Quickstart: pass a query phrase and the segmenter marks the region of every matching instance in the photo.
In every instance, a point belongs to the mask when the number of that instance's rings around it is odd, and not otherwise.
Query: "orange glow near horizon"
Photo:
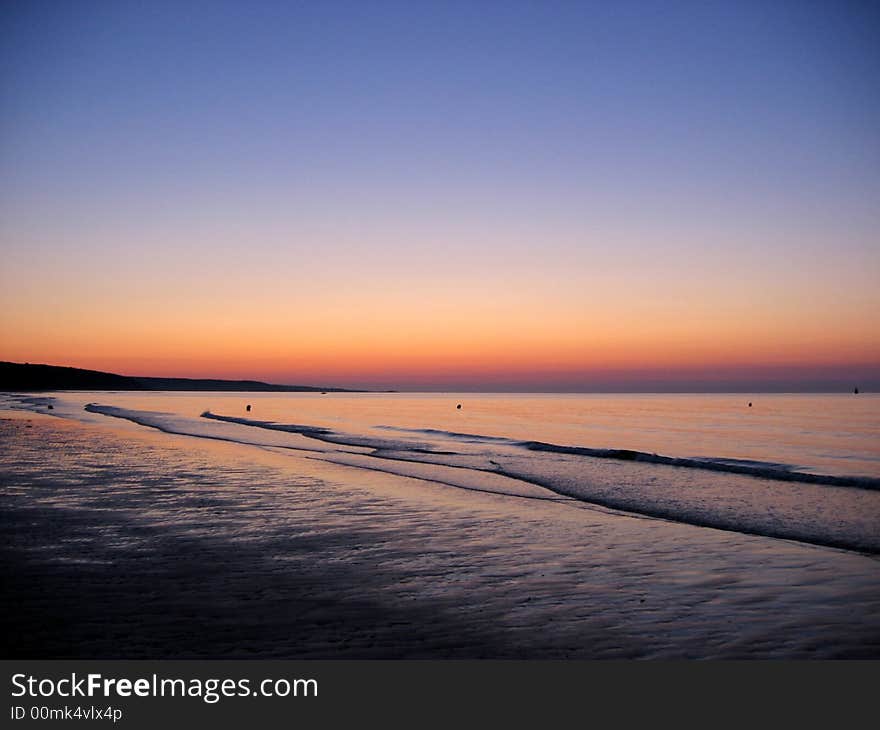
[[[703,261],[693,261],[693,252],[634,267],[631,255],[615,258],[591,245],[561,263],[526,248],[512,249],[496,264],[473,256],[466,248],[413,251],[412,261],[374,263],[367,252],[329,260],[302,262],[291,256],[253,262],[219,248],[214,258],[199,259],[185,247],[175,261],[147,251],[127,269],[79,260],[73,269],[61,262],[35,259],[23,276],[1,276],[0,359],[70,365],[137,375],[240,378],[359,387],[462,384],[486,385],[511,378],[539,389],[561,378],[662,368],[683,382],[717,368],[841,366],[880,363],[880,296],[872,285],[875,254],[862,260],[828,261],[823,270],[792,268],[784,258],[702,253]]]
[[[480,294],[473,288],[444,289],[377,293],[353,287],[323,303],[315,292],[316,305],[308,309],[265,290],[250,301],[233,302],[198,291],[148,300],[75,298],[64,307],[22,308],[0,322],[0,359],[65,365],[137,375],[260,379],[271,382],[342,386],[407,388],[412,382],[442,387],[470,383],[490,389],[497,380],[514,380],[539,389],[560,380],[662,370],[674,381],[698,380],[717,368],[744,370],[789,366],[801,368],[862,365],[880,362],[880,346],[867,317],[824,307],[763,309],[761,301],[727,302],[684,290],[674,304],[607,290],[583,297],[576,289],[549,288],[519,296],[497,285]]]
[[[211,215],[194,203],[176,216],[117,218],[98,206],[74,227],[30,212],[2,229],[3,259],[0,268],[0,360],[68,365],[133,375],[258,379],[276,383],[400,389],[590,388],[595,380],[637,382],[639,373],[660,373],[667,383],[684,388],[731,369],[760,379],[767,368],[797,368],[809,378],[810,368],[874,378],[880,370],[880,254],[869,217],[840,226],[830,220],[806,230],[797,222],[754,217],[744,223],[733,210],[716,220],[697,212],[672,222],[665,212],[648,209],[635,218],[542,209],[509,220],[456,201],[441,211],[402,207],[374,212],[353,198],[348,217],[320,209],[306,222],[271,200],[273,205],[248,211],[244,202],[228,201],[236,216]]]

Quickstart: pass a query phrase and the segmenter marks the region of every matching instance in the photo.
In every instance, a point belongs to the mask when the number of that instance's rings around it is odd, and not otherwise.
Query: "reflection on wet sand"
[[[5,447],[0,462],[0,493],[3,505],[4,635],[6,656],[57,657],[784,657],[877,656],[880,651],[880,602],[877,560],[858,554],[614,513],[570,500],[559,502],[471,491],[464,500],[460,489],[418,479],[331,464],[289,451],[282,453],[153,432],[121,432],[44,417],[18,415],[0,422]]]

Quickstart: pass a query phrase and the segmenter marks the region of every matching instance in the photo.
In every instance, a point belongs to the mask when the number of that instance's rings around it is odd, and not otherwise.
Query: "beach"
[[[790,725],[868,715],[880,652],[880,71],[880,3],[611,2],[123,2],[0,2],[3,68],[0,167],[0,643],[10,684],[9,720],[112,720],[134,728],[307,726],[474,724],[485,714],[500,728],[610,715],[627,725],[719,717],[745,725],[778,714]]]
[[[100,414],[76,419],[7,409],[0,420],[0,496],[2,500],[4,653],[11,658],[536,658],[877,658],[880,654],[880,562],[872,553],[699,525],[613,509],[523,482],[517,494],[492,485],[444,483],[433,474],[401,474],[357,465],[374,457],[372,447],[344,444],[328,459],[327,443],[299,433],[268,432],[268,437],[292,440],[263,444],[176,433]],[[434,468],[409,461],[404,468]]]

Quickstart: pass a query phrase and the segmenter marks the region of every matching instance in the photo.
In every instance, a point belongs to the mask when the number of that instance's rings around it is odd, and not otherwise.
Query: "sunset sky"
[[[880,7],[877,3],[805,2],[6,2],[0,9],[0,360],[72,365],[136,375],[245,378],[370,388],[532,390],[880,387]]]

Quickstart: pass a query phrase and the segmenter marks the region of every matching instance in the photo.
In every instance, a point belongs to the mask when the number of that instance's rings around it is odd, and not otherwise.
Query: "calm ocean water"
[[[5,405],[45,411],[51,401],[54,415],[124,428],[154,428],[167,432],[305,454],[359,469],[397,474],[443,484],[474,490],[541,499],[576,499],[603,507],[694,524],[875,553],[880,549],[880,397],[875,394],[643,395],[471,394],[163,393],[99,392],[4,397]]]
[[[628,449],[679,457],[752,460],[787,466],[805,472],[880,477],[880,394],[763,394],[752,396],[737,394],[434,394],[194,393],[101,393],[57,393],[63,414],[87,419],[81,408],[87,403],[107,404],[135,411],[159,411],[186,417],[197,417],[205,411],[263,421],[319,427],[352,434],[387,439],[391,428],[412,429],[412,434],[401,431],[397,437],[415,440],[418,430],[434,430],[433,438],[443,441],[442,431],[582,447]]]

